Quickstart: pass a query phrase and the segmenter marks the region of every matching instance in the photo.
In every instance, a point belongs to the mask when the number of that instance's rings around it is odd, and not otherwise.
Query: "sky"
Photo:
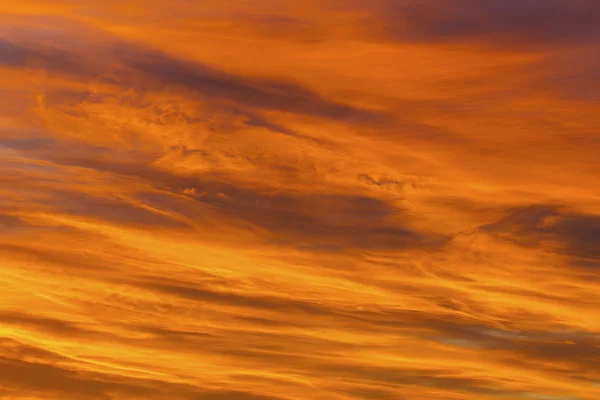
[[[597,400],[600,394],[600,2],[593,0],[6,0],[0,3],[0,399],[199,400]]]

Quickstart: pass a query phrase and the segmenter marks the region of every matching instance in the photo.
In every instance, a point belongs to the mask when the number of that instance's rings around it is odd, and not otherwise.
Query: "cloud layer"
[[[177,2],[34,0],[20,6],[0,5],[0,286],[0,399],[206,399],[210,400],[503,399],[592,400],[600,397],[600,189],[598,90],[599,8],[594,1],[406,0]]]

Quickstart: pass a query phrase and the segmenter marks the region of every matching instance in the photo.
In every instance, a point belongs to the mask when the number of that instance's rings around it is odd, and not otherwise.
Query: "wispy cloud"
[[[177,2],[34,0],[18,6],[0,4],[0,354],[0,398],[293,400],[304,399],[512,399],[591,400],[599,398],[600,225],[598,81],[599,8],[593,1],[431,1],[409,0]]]

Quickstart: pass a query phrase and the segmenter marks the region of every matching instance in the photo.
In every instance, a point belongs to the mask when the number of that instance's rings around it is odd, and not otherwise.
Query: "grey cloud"
[[[67,74],[72,75],[78,78],[93,78],[100,74],[102,70],[99,65],[91,62],[80,55],[57,47],[29,45],[24,43],[12,42],[8,40],[0,38],[0,65],[15,68],[31,68],[42,69],[50,72]]]
[[[53,192],[53,200],[49,200],[44,204],[53,206],[54,210],[67,213],[71,215],[77,215],[95,218],[110,222],[128,225],[147,226],[158,226],[174,228],[182,228],[188,225],[180,222],[169,216],[148,210],[142,207],[130,203],[124,199],[90,195],[81,192],[65,191],[57,191]]]
[[[20,67],[26,65],[29,53],[26,48],[15,44],[7,40],[0,39],[0,64],[5,66],[14,67]]]
[[[556,251],[564,255],[574,257],[589,263],[600,263],[600,215],[583,214],[568,210],[562,207],[553,205],[540,205],[514,209],[509,211],[507,216],[493,223],[480,227],[485,231],[491,232],[504,238],[526,246],[549,246],[558,245]]]
[[[25,223],[22,219],[16,216],[8,215],[4,214],[0,214],[0,230],[4,230],[10,228],[18,227],[24,225]]]
[[[146,205],[186,217],[201,220],[206,216],[207,207],[233,220],[254,225],[273,233],[273,240],[285,245],[323,250],[348,248],[393,249],[399,250],[417,247],[425,249],[437,249],[449,239],[435,233],[414,231],[409,226],[410,217],[404,212],[379,199],[363,196],[340,195],[321,193],[293,195],[272,193],[245,187],[224,181],[214,174],[209,173],[192,176],[181,176],[151,167],[153,156],[149,155],[137,163],[126,162],[128,152],[121,153],[97,147],[74,143],[56,143],[33,140],[19,141],[12,145],[22,149],[27,148],[30,154],[64,165],[74,165],[111,173],[150,183],[157,191],[134,194],[134,198]],[[183,223],[174,220],[169,217],[143,209],[116,198],[96,197],[81,193],[56,191],[52,204],[66,212],[82,215],[90,215],[108,220],[133,224],[152,224],[173,227],[183,227]],[[191,195],[186,198],[180,195],[185,189],[194,189],[199,195]]]
[[[200,181],[194,185],[203,196],[195,199],[199,204],[206,204],[230,217],[249,223],[273,233],[281,244],[325,250],[346,248],[395,249],[399,250],[416,247],[433,249],[443,245],[447,239],[437,234],[414,231],[398,222],[398,218],[402,220],[403,212],[378,199],[360,196],[353,196],[326,194],[312,194],[300,195],[270,194],[213,180]],[[159,208],[170,207],[174,204],[184,202],[159,194],[137,196],[146,202]],[[192,205],[188,203],[188,208],[193,209]]]
[[[600,5],[594,0],[573,1],[569,0],[443,0],[439,1],[427,0],[418,1],[408,0],[377,0],[372,3],[376,15],[384,21],[388,33],[402,40],[412,40],[424,42],[450,42],[460,40],[481,40],[488,43],[509,43],[515,46],[528,46],[590,42],[600,39],[600,26],[596,23],[600,18]]]
[[[66,43],[56,43],[52,45],[33,45],[23,41],[12,41],[0,38],[0,65],[23,68],[29,67],[41,69],[55,73],[69,74],[79,79],[115,79],[107,75],[109,71],[122,81],[122,85],[136,87],[141,90],[145,85],[139,81],[140,74],[161,85],[175,85],[192,91],[197,95],[208,98],[232,103],[246,108],[264,110],[274,110],[356,122],[381,122],[389,118],[377,113],[330,101],[315,92],[295,84],[279,80],[244,77],[227,73],[201,63],[177,58],[166,53],[123,41],[97,31],[96,36],[104,37],[104,45],[98,48],[94,58]]]
[[[159,51],[126,45],[116,45],[114,52],[116,59],[125,65],[137,71],[142,72],[164,83],[182,86],[193,91],[198,95],[231,101],[252,108],[275,110],[305,114],[334,119],[375,122],[384,119],[376,113],[329,101],[318,94],[295,84],[277,80],[253,78],[245,78],[220,71],[207,65],[187,60],[179,59]]]

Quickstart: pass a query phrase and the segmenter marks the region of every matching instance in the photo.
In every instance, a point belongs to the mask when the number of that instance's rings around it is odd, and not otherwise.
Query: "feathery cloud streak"
[[[34,0],[21,4],[0,4],[0,303],[0,399],[142,399],[514,399],[593,400],[600,396],[600,295],[600,189],[598,90],[599,9],[593,1],[406,0],[177,2]]]

